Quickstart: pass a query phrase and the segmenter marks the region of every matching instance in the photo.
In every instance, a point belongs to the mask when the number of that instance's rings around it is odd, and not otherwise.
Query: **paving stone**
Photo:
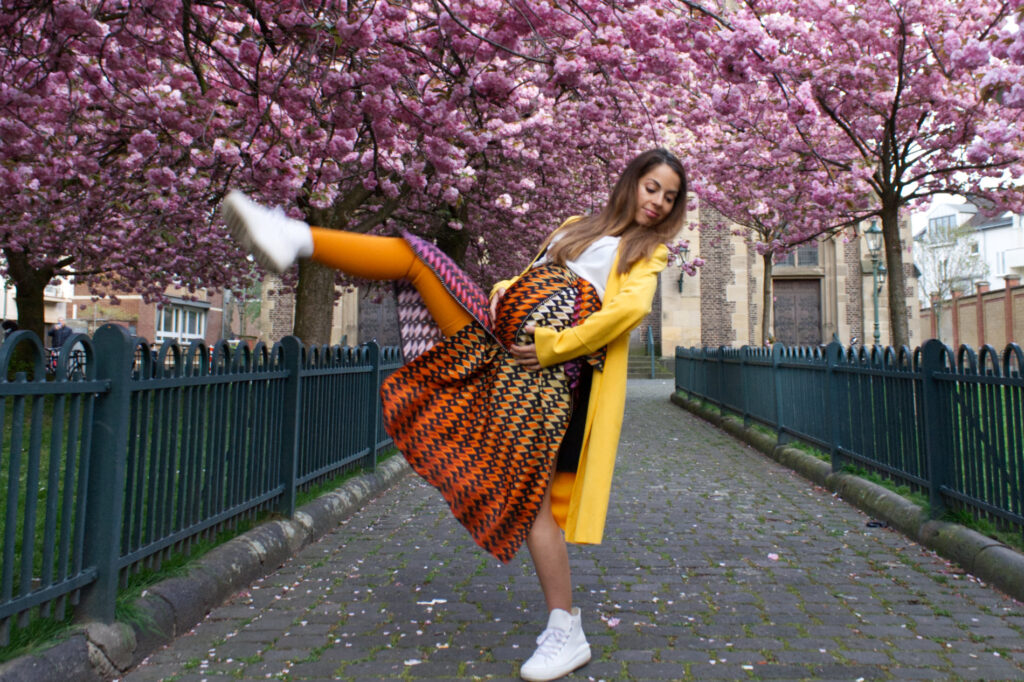
[[[255,663],[264,662],[269,663],[294,662],[297,654],[296,650],[287,650],[269,649],[254,655],[259,658],[251,663]]]
[[[576,671],[569,679],[600,680],[618,680],[623,678],[622,672],[626,664],[620,661],[591,660],[591,662]],[[513,673],[518,679],[518,666]]]
[[[891,652],[891,656],[897,665],[918,666],[929,666],[939,668],[946,667],[946,659],[941,655],[931,652],[925,652],[909,651],[900,647]]]
[[[842,640],[823,638],[815,636],[807,637],[794,639],[788,642],[789,648],[797,650],[819,650],[824,649],[827,651],[838,649]],[[815,631],[813,634],[818,635]]]
[[[174,678],[182,672],[182,661],[179,659],[174,659],[164,662],[158,661],[151,656],[143,662],[141,668],[137,668],[132,677],[140,682],[166,680]]]
[[[806,650],[788,650],[782,651],[774,652],[774,657],[779,663],[788,664],[823,664],[836,662],[836,656],[826,652]]]
[[[883,665],[891,663],[891,659],[887,652],[879,651],[850,650],[844,650],[838,653],[853,663],[874,664]]]
[[[981,583],[891,529],[868,529],[867,515],[669,402],[672,381],[631,381],[604,544],[569,549],[578,603],[595,658],[569,680],[904,679],[1024,679],[1024,606]],[[412,474],[364,506],[323,539],[303,549],[277,572],[232,596],[191,633],[153,655],[124,678],[125,682],[157,682],[190,667],[178,680],[265,680],[270,674],[304,682],[333,679],[360,682],[399,680],[515,679],[547,617],[526,551],[504,566],[481,552],[452,518],[439,494]]]
[[[237,658],[249,657],[260,654],[263,650],[254,646],[253,642],[241,640],[235,638],[214,648],[218,658]]]
[[[284,633],[280,638],[275,641],[274,647],[278,649],[287,649],[310,650],[324,646],[327,642],[326,638],[321,635],[314,635],[310,636],[304,635],[296,635],[288,633]]]
[[[932,668],[914,668],[899,667],[895,668],[891,668],[890,671],[894,678],[898,680],[929,680],[948,679],[948,673]]]
[[[340,667],[341,667],[337,661],[321,660],[320,661],[297,663],[291,667],[289,671],[292,677],[299,679],[318,678],[332,679]]]
[[[851,665],[835,664],[815,667],[809,677],[819,682],[831,680],[864,680],[889,679],[888,673],[878,668],[867,665]]]

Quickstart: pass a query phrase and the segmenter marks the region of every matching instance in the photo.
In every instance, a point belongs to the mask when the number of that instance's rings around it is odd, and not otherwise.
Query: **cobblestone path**
[[[594,660],[570,679],[636,680],[789,679],[1024,679],[1024,607],[868,517],[846,503],[670,403],[671,381],[631,380],[605,544],[570,548],[575,581]],[[126,676],[128,682],[159,680],[243,680],[514,679],[547,617],[526,551],[505,567],[479,550],[450,516],[439,495],[412,474],[274,573],[212,612],[204,622]]]

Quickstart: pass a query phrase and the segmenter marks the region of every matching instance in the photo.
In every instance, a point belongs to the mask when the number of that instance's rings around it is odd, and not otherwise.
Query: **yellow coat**
[[[617,273],[617,256],[607,282],[601,310],[588,317],[582,324],[558,332],[549,328],[537,328],[534,336],[539,360],[543,366],[555,365],[608,346],[603,371],[594,371],[579,466],[576,473],[557,473],[552,486],[552,509],[569,542],[597,544],[602,540],[625,402],[630,332],[650,313],[658,282],[658,275],[668,264],[668,249],[662,244],[650,258],[637,262],[627,273]],[[495,289],[508,286],[513,280],[495,284]]]

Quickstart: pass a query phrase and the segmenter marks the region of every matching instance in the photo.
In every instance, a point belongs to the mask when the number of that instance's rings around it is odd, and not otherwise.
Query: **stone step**
[[[674,377],[674,358],[656,358],[654,364],[654,377],[651,376],[651,357],[645,354],[631,354],[629,358],[628,372],[627,376],[630,378],[650,378],[669,379]]]

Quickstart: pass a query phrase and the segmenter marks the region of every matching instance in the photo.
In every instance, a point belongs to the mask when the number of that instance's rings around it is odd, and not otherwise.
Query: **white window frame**
[[[155,343],[160,344],[167,340],[176,340],[183,345],[187,345],[194,340],[205,340],[208,310],[203,307],[177,303],[170,303],[158,309],[155,326]]]

